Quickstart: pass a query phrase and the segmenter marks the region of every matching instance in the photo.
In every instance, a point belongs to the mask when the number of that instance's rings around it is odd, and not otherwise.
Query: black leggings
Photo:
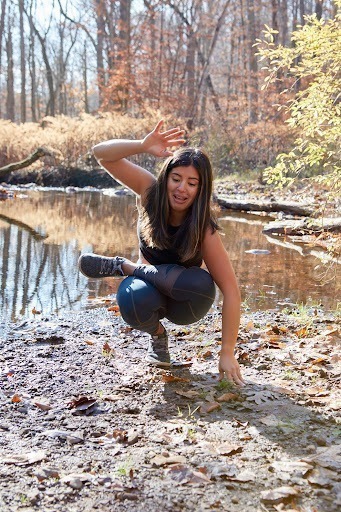
[[[207,313],[214,301],[216,292],[213,280],[208,272],[198,267],[187,268],[174,264],[153,265],[141,265],[135,270],[133,275],[128,277],[121,282],[117,294],[117,300],[122,317],[131,327],[152,334],[158,330],[159,320],[165,317],[176,324],[185,325],[198,321]]]

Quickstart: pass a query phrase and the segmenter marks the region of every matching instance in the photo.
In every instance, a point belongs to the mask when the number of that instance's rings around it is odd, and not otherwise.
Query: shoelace
[[[115,259],[107,260],[103,260],[105,259],[101,260],[101,267],[100,274],[107,274],[111,275],[115,273],[118,269],[117,263]]]

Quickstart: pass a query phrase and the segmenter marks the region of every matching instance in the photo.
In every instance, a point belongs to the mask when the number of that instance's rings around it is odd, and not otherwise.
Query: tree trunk
[[[315,212],[309,205],[293,202],[287,202],[285,201],[281,202],[246,200],[245,201],[237,200],[222,196],[219,196],[215,199],[218,205],[226,209],[241,211],[250,211],[273,212],[282,212],[300,216],[310,216]]]
[[[37,106],[36,93],[37,89],[36,72],[35,44],[34,30],[32,23],[32,15],[31,11],[29,16],[30,32],[30,39],[29,62],[29,67],[31,82],[31,114],[33,122],[37,122]],[[32,8],[32,3],[30,8]]]
[[[285,47],[288,43],[288,4],[287,0],[281,0],[280,4],[280,8],[279,12],[280,16],[280,32],[279,37],[280,43]]]
[[[272,29],[277,31],[279,30],[278,21],[278,0],[271,0],[271,4],[272,10],[271,9],[272,21]],[[278,41],[279,34],[278,33],[276,34],[277,33],[273,34],[274,42],[275,45],[277,45]]]
[[[51,154],[46,148],[40,147],[42,148],[37,148],[30,156],[23,160],[15,163],[12,163],[0,168],[0,177],[4,176],[16,170],[18,170],[27,167],[43,156],[51,156]]]
[[[198,106],[195,100],[195,51],[196,45],[192,31],[189,31],[187,45],[187,52],[186,59],[185,72],[187,76],[186,87],[187,105],[186,112],[186,116],[188,119],[187,123],[191,123],[191,118],[195,116],[195,112]]]
[[[263,233],[270,234],[299,235],[309,234],[313,233],[316,234],[328,231],[336,233],[341,233],[341,217],[337,218],[327,218],[317,219],[307,222],[307,219],[278,221],[271,222],[263,228]]]
[[[104,66],[104,59],[103,55],[104,49],[104,38],[105,30],[104,11],[103,0],[95,0],[96,12],[97,38],[96,50],[97,68],[97,76],[99,96],[99,106],[101,107],[103,99],[103,89],[106,84]]]
[[[255,17],[255,11],[254,0],[247,0],[247,5],[248,35],[247,39],[248,49],[248,119],[249,123],[256,123],[258,116],[258,80],[257,76],[258,70],[257,59],[255,50],[253,46],[256,40]]]
[[[14,83],[14,72],[13,53],[12,30],[10,24],[12,18],[10,16],[9,20],[7,41],[6,42],[7,64],[7,86],[6,109],[6,118],[12,121],[15,121],[15,106]]]
[[[84,45],[83,62],[83,76],[84,96],[84,107],[85,113],[89,113],[89,109],[88,90],[88,78],[87,57],[87,48],[86,41]]]
[[[1,7],[0,26],[0,71],[1,73],[2,65],[2,51],[3,47],[2,45],[4,33],[5,21],[6,4],[6,0],[2,0],[1,3]],[[2,114],[2,106],[0,101],[0,118]]]
[[[304,17],[306,13],[305,12],[305,5],[304,0],[299,0],[299,6],[300,24],[303,26],[305,24],[305,20]]]
[[[46,109],[46,115],[55,116],[55,96],[54,85],[53,72],[49,60],[46,43],[46,34],[43,38],[34,24],[32,16],[30,14],[30,18],[32,25],[33,30],[37,37],[41,45],[42,55],[46,70],[46,76],[49,94],[49,97]]]
[[[20,58],[21,80],[21,122],[24,123],[26,122],[26,62],[25,41],[25,37],[23,17],[24,11],[24,0],[19,0],[19,12],[20,34]]]
[[[315,12],[318,20],[321,20],[322,16],[323,2],[323,0],[316,0],[315,5]]]
[[[121,88],[121,107],[125,112],[128,107],[130,90],[129,92],[131,77],[130,49],[131,35],[131,0],[120,0],[119,43],[119,47],[120,51],[118,56],[121,63],[123,74],[123,82]]]

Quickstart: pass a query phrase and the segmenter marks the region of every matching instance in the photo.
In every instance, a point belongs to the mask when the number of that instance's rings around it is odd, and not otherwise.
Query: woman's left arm
[[[220,380],[225,376],[230,380],[241,386],[245,384],[241,374],[238,362],[235,357],[234,352],[237,339],[240,320],[240,292],[234,271],[227,252],[217,231],[212,233],[211,228],[207,228],[202,247],[203,258],[208,269],[213,279],[223,294],[222,323],[222,346],[220,354],[219,366]]]

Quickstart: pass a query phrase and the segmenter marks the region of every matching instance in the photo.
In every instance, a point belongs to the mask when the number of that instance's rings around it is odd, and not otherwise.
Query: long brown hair
[[[142,237],[150,247],[161,249],[175,249],[178,253],[182,262],[190,261],[200,249],[207,227],[210,226],[213,232],[219,228],[211,210],[211,201],[213,178],[212,168],[208,156],[201,149],[184,147],[178,150],[164,162],[156,181],[149,189],[143,204],[140,219],[140,228]],[[196,198],[188,211],[185,219],[174,236],[170,237],[167,229],[170,212],[167,191],[168,176],[171,170],[181,166],[193,166],[199,174],[199,188]]]

